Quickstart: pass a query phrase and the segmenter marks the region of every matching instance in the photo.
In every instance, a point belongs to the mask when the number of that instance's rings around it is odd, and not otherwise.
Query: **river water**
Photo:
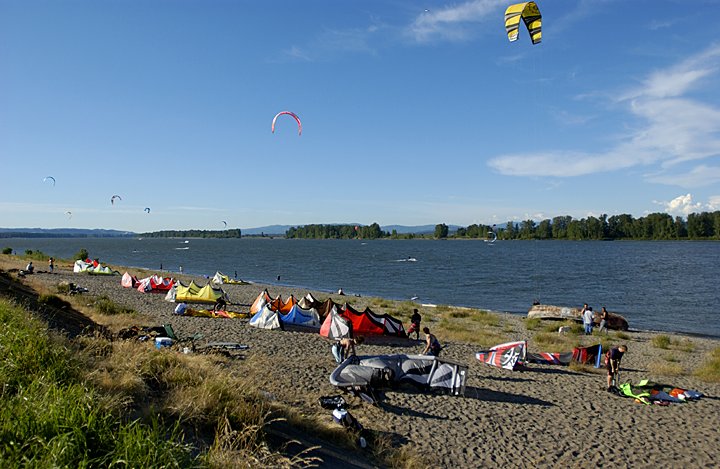
[[[164,270],[199,275],[212,275],[218,270],[230,276],[263,283],[287,285],[331,292],[342,288],[346,294],[369,295],[401,300],[416,297],[418,303],[449,304],[526,314],[533,300],[564,306],[579,306],[586,302],[597,309],[603,306],[626,317],[633,329],[672,331],[720,337],[720,285],[718,271],[720,264],[720,242],[564,241],[499,241],[492,243],[475,240],[298,240],[255,238],[231,239],[153,239],[124,238],[18,239],[0,239],[0,247],[10,246],[19,254],[30,248],[61,258],[71,258],[82,248],[88,249],[91,257],[113,264]]]

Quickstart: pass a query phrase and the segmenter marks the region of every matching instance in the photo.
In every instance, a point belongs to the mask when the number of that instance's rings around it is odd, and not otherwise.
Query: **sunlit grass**
[[[716,347],[712,351],[708,353],[703,362],[695,371],[694,374],[698,378],[708,382],[720,382],[720,347]]]

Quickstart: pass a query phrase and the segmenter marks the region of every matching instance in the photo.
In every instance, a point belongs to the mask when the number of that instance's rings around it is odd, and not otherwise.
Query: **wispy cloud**
[[[405,34],[417,42],[423,43],[438,40],[462,41],[471,37],[477,23],[490,20],[497,20],[499,11],[507,6],[507,2],[499,0],[474,0],[455,5],[424,12],[416,17],[406,29]]]
[[[347,52],[356,53],[376,54],[376,50],[371,41],[384,31],[384,26],[377,24],[373,24],[364,28],[330,29],[323,32],[303,45],[294,45],[283,51],[281,57],[275,61],[311,62],[329,60]]]
[[[529,154],[515,154],[501,155],[488,161],[489,166],[502,174],[520,176],[543,176],[570,177],[645,165],[651,168],[646,175],[647,181],[689,187],[697,187],[720,182],[720,167],[707,163],[686,167],[692,163],[720,156],[720,110],[718,103],[708,104],[693,97],[692,92],[702,90],[703,86],[712,86],[720,68],[720,45],[716,44],[672,67],[650,73],[641,85],[628,90],[615,100],[615,104],[624,106],[630,117],[638,119],[641,124],[630,133],[618,138],[614,146],[604,151],[591,153],[546,150]]]

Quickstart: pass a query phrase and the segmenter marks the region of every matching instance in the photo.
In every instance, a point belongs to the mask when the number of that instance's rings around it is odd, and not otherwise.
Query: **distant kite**
[[[56,182],[55,178],[51,176],[46,176],[48,177],[43,178],[43,182],[51,181],[53,186],[55,186]]]
[[[277,114],[273,119],[271,129],[274,134],[275,129],[275,125],[277,120],[279,116],[284,115],[289,115],[293,117],[297,123],[298,127],[298,134],[301,135],[302,131],[302,124],[299,118],[295,113],[288,111],[282,111]]]
[[[228,225],[226,221],[222,221],[222,224],[223,222],[225,228],[227,228],[227,224]]]
[[[72,217],[72,212],[70,211],[66,211],[65,213],[68,217],[68,219],[71,219]]]
[[[122,198],[118,195],[113,195],[110,200],[112,205],[114,205],[115,200],[122,200]]]
[[[145,212],[149,214],[151,210],[149,207],[146,207],[144,210]]]
[[[542,35],[541,30],[541,14],[535,2],[525,2],[512,5],[508,7],[505,13],[505,25],[508,38],[511,43],[518,39],[520,18],[522,18],[529,32],[533,44],[537,44],[541,42]]]

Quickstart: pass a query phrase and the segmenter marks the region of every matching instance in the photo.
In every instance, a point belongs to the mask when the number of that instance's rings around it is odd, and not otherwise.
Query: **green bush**
[[[655,347],[663,349],[668,349],[672,343],[672,339],[668,336],[663,334],[661,334],[652,338],[652,343]]]
[[[3,254],[8,255],[12,254],[13,249],[10,247],[4,247],[2,251]]]
[[[74,257],[75,260],[79,260],[78,259],[84,260],[89,258],[89,254],[87,250],[84,248],[82,248]]]
[[[93,301],[93,306],[98,313],[109,315],[126,314],[133,314],[136,312],[132,309],[119,305],[112,300],[106,296],[102,296]]]

